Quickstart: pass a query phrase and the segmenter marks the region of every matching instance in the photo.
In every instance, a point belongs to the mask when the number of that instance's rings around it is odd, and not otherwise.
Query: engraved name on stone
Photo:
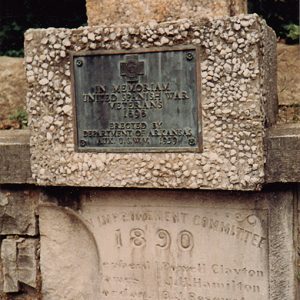
[[[101,283],[101,292],[103,299],[112,300],[122,299],[127,300],[139,299],[148,300],[245,300],[268,300],[268,271],[267,212],[260,210],[233,210],[223,211],[219,209],[181,208],[162,207],[158,208],[150,207],[109,207],[92,205],[84,208],[84,217],[93,230],[99,247],[102,274]]]
[[[181,49],[161,49],[145,52],[104,52],[76,54],[72,55],[73,71],[73,94],[75,110],[75,132],[76,151],[155,151],[198,151],[201,147],[199,111],[199,86],[197,81],[198,61],[197,49],[189,47]]]

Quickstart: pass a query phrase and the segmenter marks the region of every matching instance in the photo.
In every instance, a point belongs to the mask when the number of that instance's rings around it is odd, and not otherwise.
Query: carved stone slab
[[[233,300],[257,300],[294,299],[296,284],[296,271],[293,236],[293,219],[291,215],[293,204],[293,192],[230,193],[194,191],[126,190],[95,190],[79,190],[77,204],[70,202],[70,208],[54,206],[53,193],[43,196],[45,202],[49,196],[51,203],[45,204],[39,209],[41,237],[41,267],[43,282],[43,300],[62,298],[67,300],[80,299],[130,300],[134,299],[163,300],[167,299],[202,300],[228,299]],[[68,197],[59,193],[58,199]]]
[[[131,206],[111,207],[99,206],[88,213],[101,253],[102,278],[101,293],[103,298],[109,300],[130,299],[134,297],[142,299],[200,299],[205,296],[212,300],[216,297],[238,299],[264,300],[268,299],[267,226],[267,215],[265,211],[203,209],[199,207],[189,207],[175,208],[170,206],[156,207],[135,207]]]

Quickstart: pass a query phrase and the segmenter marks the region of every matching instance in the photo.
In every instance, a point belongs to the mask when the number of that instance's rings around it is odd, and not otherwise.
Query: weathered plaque
[[[153,300],[269,300],[268,245],[267,229],[268,225],[268,210],[250,209],[228,209],[201,207],[201,205],[194,205],[182,207],[166,203],[161,206],[141,205],[119,205],[105,204],[106,198],[101,204],[95,200],[85,203],[82,208],[82,215],[94,234],[99,250],[101,276],[100,280],[101,298],[108,300],[130,300],[134,299]]]
[[[195,47],[183,47],[179,48],[165,48],[141,50],[126,52],[108,51],[77,53],[72,55],[73,85],[73,100],[75,111],[75,146],[77,151],[118,152],[131,152],[190,151],[199,151],[201,147],[201,130],[199,114],[199,85],[197,73],[199,69],[198,52]]]

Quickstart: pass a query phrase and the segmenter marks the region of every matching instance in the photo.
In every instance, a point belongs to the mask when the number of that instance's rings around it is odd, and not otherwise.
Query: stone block
[[[20,287],[19,283],[25,284],[33,288],[37,288],[37,272],[38,268],[37,259],[37,251],[39,240],[30,238],[29,239],[21,238],[15,238],[11,237],[3,240],[1,244],[1,261],[3,277],[3,289],[0,291],[6,293],[20,292]]]
[[[300,62],[299,57],[300,49],[299,45],[287,45],[282,43],[278,43],[277,47],[278,59],[278,96],[280,105],[292,106],[295,105],[300,105],[300,76],[299,72],[300,66]]]
[[[30,132],[27,130],[1,130],[0,133],[0,184],[4,184],[25,183],[33,183],[31,175],[29,145],[29,140]]]
[[[178,0],[127,0],[123,1],[115,0],[87,0],[86,4],[87,10],[88,22],[89,26],[108,24],[114,25],[119,24],[130,24],[143,22],[151,20],[155,20],[159,22],[166,21],[170,19],[173,20],[185,18],[193,19],[219,17],[247,13],[247,0],[241,0],[234,1],[230,0],[198,0],[194,1]]]
[[[22,187],[14,188],[8,188],[0,187],[0,235],[22,235],[33,236],[37,235],[38,231],[37,226],[37,222],[35,212],[37,205],[38,197],[38,193],[36,190],[26,189],[22,189]]]
[[[277,72],[278,76],[278,89],[279,111],[277,123],[300,123],[300,76],[298,71],[300,67],[299,53],[300,49],[299,45],[287,45],[282,43],[278,43],[277,47],[278,59],[278,68]]]
[[[31,69],[34,64],[36,72],[27,78],[29,86],[28,97],[28,109],[30,117],[31,137],[31,166],[34,179],[41,185],[62,185],[116,187],[224,189],[235,190],[259,190],[264,182],[264,163],[266,154],[264,149],[265,123],[272,123],[274,113],[270,110],[276,99],[270,91],[275,90],[276,82],[270,75],[277,67],[272,63],[276,40],[275,35],[257,15],[241,15],[211,21],[203,20],[194,21],[186,20],[155,24],[149,23],[140,26],[100,27],[87,27],[76,29],[62,29],[28,30],[25,36],[26,44],[27,69]],[[200,53],[201,83],[199,87],[201,95],[201,111],[198,118],[202,120],[203,151],[196,153],[80,153],[75,151],[74,138],[74,116],[72,111],[70,53],[97,50],[124,50],[181,46],[192,45],[198,48]]]
[[[1,244],[1,258],[3,270],[3,277],[4,279],[3,290],[5,293],[14,292],[18,292],[19,290],[19,286],[17,270],[17,243],[15,239],[4,239]]]
[[[42,275],[42,291],[43,299],[47,300],[58,299],[101,299],[99,280],[102,277],[99,263],[100,255],[95,241],[95,237],[92,235],[84,221],[71,210],[52,206],[41,206],[39,210],[41,241],[40,266]]]
[[[24,66],[24,62],[23,58],[8,57],[4,56],[0,56],[0,105],[1,109],[0,114],[0,120],[3,118],[8,118],[10,114],[15,113],[17,109],[25,109],[26,105],[26,80]]]
[[[19,239],[17,246],[18,253],[17,260],[18,280],[23,283],[33,288],[37,288],[37,272],[38,268],[37,257],[37,252],[39,243],[39,239],[27,238],[25,239]]]
[[[300,182],[300,172],[299,174],[300,166],[300,124],[291,124],[287,125],[277,125],[273,127],[268,130],[268,136],[266,141],[267,153],[265,168],[266,181],[267,183],[278,182]]]
[[[222,298],[254,300],[295,299],[296,291],[296,273],[294,261],[293,221],[293,193],[289,191],[281,191],[254,193],[242,193],[191,191],[129,190],[97,190],[79,192],[79,210],[56,206],[45,203],[40,207],[41,247],[41,268],[43,284],[43,299],[55,299],[59,296],[65,299],[101,299],[114,300],[132,296],[143,299],[217,299]]]

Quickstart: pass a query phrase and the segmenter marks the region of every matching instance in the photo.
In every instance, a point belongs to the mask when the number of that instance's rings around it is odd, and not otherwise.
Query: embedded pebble
[[[63,46],[67,47],[71,46],[71,43],[69,39],[67,38],[65,38],[62,42]]]
[[[46,45],[48,43],[48,39],[47,38],[43,38],[41,41],[41,44]]]
[[[162,37],[160,41],[160,44],[163,45],[168,44],[169,43],[169,39],[165,37]]]
[[[238,23],[234,23],[233,28],[237,31],[239,31],[241,27],[242,26]]]
[[[241,20],[241,22],[240,22],[243,27],[248,27],[250,24],[249,20]]]
[[[64,113],[69,114],[72,110],[72,106],[70,105],[65,105],[62,109]]]
[[[224,69],[226,73],[230,73],[232,69],[230,64],[226,63],[225,62]]]
[[[46,78],[42,78],[39,82],[40,85],[47,85],[49,82],[50,81]]]
[[[48,80],[51,81],[52,80],[54,76],[54,72],[50,71],[48,74]]]
[[[51,141],[52,139],[52,134],[49,132],[47,132],[46,137],[48,141]]]
[[[25,40],[27,41],[31,41],[33,38],[33,34],[32,33],[29,33],[25,34]]]
[[[87,38],[91,41],[95,41],[95,34],[93,32],[89,32]]]
[[[84,36],[81,41],[84,43],[87,43],[88,42],[88,38],[85,36]]]

